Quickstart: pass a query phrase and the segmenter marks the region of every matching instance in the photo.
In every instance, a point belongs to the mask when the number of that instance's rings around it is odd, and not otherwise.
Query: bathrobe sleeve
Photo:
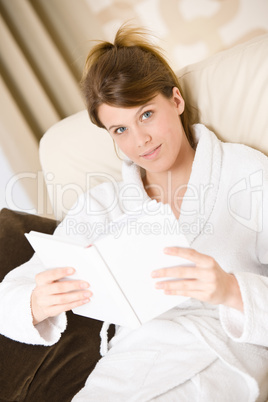
[[[0,333],[3,335],[16,341],[29,344],[50,346],[54,344],[59,340],[67,325],[67,320],[65,312],[59,315],[59,316],[47,319],[35,326],[33,325],[30,302],[32,292],[35,286],[35,278],[36,274],[45,270],[45,268],[35,253],[32,258],[27,262],[9,272],[0,284]],[[84,195],[82,195],[73,208],[73,216],[71,216],[71,223],[75,226],[74,221],[80,218],[79,211],[83,210],[84,200]],[[66,221],[67,216],[57,228],[55,234],[62,237],[68,236]]]
[[[235,274],[239,284],[244,306],[244,314],[238,311],[224,306],[220,306],[220,317],[224,329],[231,338],[236,341],[260,345],[268,347],[268,257],[268,169],[266,163],[266,169],[264,170],[262,191],[261,206],[259,209],[259,214],[258,219],[260,223],[259,229],[256,235],[256,257],[262,267],[261,275],[255,273],[241,272]]]
[[[31,294],[35,286],[35,275],[39,272],[45,269],[35,254],[29,261],[8,273],[0,285],[0,334],[17,341],[29,344],[49,346],[57,342],[66,327],[66,315],[64,313],[54,318],[50,318],[35,326],[33,326],[30,302],[31,298]]]
[[[224,306],[220,306],[220,316],[223,328],[234,341],[254,344],[268,347],[268,313],[267,309],[268,301],[268,278],[263,276],[243,272],[236,275],[240,288],[244,305],[244,312],[242,313],[236,310]]]
[[[59,340],[67,325],[67,320],[65,312],[59,315],[59,316],[47,319],[35,326],[33,326],[30,302],[31,298],[31,294],[35,286],[35,274],[46,270],[35,253],[32,259],[18,267],[8,273],[0,284],[0,334],[17,341],[30,344],[50,346]],[[91,193],[82,194],[64,219],[56,229],[55,234],[63,238],[73,239],[74,242],[85,246],[89,244],[93,238],[93,235],[97,236],[93,229],[95,223],[105,223],[107,218],[106,210],[112,203],[114,197],[114,193],[110,188],[113,186],[105,184],[96,186]],[[86,226],[88,232],[83,232]]]

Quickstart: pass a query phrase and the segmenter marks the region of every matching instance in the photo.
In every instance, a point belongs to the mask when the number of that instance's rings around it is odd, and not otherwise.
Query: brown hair
[[[88,111],[91,121],[98,126],[104,128],[104,127],[98,116],[98,107],[104,103],[112,106],[123,107],[133,107],[142,105],[150,101],[159,93],[169,99],[172,95],[172,89],[177,86],[181,92],[177,76],[173,71],[163,56],[161,50],[149,42],[148,38],[148,32],[142,29],[132,27],[123,25],[118,31],[115,37],[114,44],[103,41],[94,46],[89,53],[86,62],[81,83],[81,87],[85,98]],[[190,114],[186,104],[185,109],[181,116],[181,120],[190,145],[194,148],[194,140],[190,124]]]

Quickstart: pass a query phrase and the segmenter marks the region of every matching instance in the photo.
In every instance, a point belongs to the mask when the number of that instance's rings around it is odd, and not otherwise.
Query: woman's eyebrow
[[[153,106],[153,102],[149,102],[145,104],[140,107],[137,111],[135,115],[136,116],[140,114],[143,109],[149,106]],[[124,126],[124,124],[115,124],[111,126],[108,129],[109,132],[111,129]]]
[[[108,132],[109,131],[114,128],[122,127],[123,125],[122,123],[121,125],[119,124],[115,125],[113,125],[108,128]]]
[[[136,113],[136,116],[140,114],[143,109],[149,107],[149,106],[153,106],[154,104],[154,102],[150,101],[152,102],[149,102],[141,106]]]

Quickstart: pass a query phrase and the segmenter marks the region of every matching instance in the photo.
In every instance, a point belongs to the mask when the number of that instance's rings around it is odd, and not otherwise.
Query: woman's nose
[[[135,136],[137,143],[138,147],[142,147],[143,146],[147,143],[151,141],[151,136],[146,128],[137,127],[135,130]]]

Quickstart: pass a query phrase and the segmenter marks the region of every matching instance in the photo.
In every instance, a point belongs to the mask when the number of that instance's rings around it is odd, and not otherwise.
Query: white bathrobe
[[[198,142],[188,187],[182,203],[179,224],[191,247],[202,253],[212,256],[224,270],[235,274],[239,284],[244,304],[244,313],[222,306],[214,306],[191,299],[135,330],[119,327],[106,349],[105,325],[102,332],[102,358],[88,379],[84,388],[74,397],[74,401],[114,402],[129,401],[215,401],[265,401],[268,396],[268,208],[268,159],[261,153],[242,145],[222,143],[207,129],[201,124],[193,126]],[[67,236],[82,244],[87,245],[98,237],[101,229],[124,213],[135,213],[150,203],[141,181],[141,170],[129,160],[123,164],[123,181],[119,183],[111,181],[96,187],[88,194],[84,194],[56,231],[56,235]],[[0,333],[19,341],[34,344],[50,345],[58,341],[66,326],[66,315],[62,314],[56,318],[48,319],[33,328],[30,307],[30,296],[34,285],[34,274],[44,269],[35,255],[30,261],[8,274],[0,286]]]

